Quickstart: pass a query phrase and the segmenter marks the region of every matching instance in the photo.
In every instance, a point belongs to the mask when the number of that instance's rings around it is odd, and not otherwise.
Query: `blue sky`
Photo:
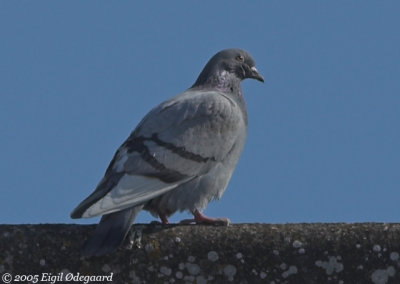
[[[256,60],[256,66],[266,79],[265,85],[249,79],[242,84],[249,115],[249,127],[246,145],[229,187],[220,201],[211,203],[205,211],[206,215],[229,217],[234,223],[251,222],[279,223],[296,222],[364,222],[369,221],[400,222],[400,210],[400,22],[398,1],[219,1],[198,2],[189,1],[138,3],[131,1],[1,1],[0,6],[0,152],[0,223],[97,223],[97,218],[77,221],[69,219],[70,211],[92,191],[102,176],[115,151],[141,119],[153,106],[170,97],[183,91],[194,82],[207,60],[220,49],[238,47],[248,50]],[[154,219],[144,211],[136,222],[148,222]],[[171,221],[187,218],[187,214],[176,214]]]

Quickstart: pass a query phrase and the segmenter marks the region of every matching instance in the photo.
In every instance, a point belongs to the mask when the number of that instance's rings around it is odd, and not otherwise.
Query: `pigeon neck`
[[[190,88],[211,89],[217,89],[226,93],[241,94],[241,85],[240,87],[241,80],[233,74],[226,71],[222,71],[210,76],[204,80],[203,78],[199,77],[195,84]]]
[[[218,74],[218,84],[216,87],[226,92],[229,92],[235,94],[241,94],[241,85],[240,87],[241,80],[239,79],[233,74],[226,71],[224,71],[220,73],[222,74]]]

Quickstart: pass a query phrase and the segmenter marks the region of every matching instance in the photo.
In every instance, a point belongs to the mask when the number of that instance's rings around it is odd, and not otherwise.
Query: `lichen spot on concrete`
[[[225,266],[223,270],[225,275],[227,276],[229,281],[233,281],[233,279],[237,271],[236,267],[230,264],[229,264]]]
[[[390,255],[390,259],[393,261],[398,261],[399,259],[399,253],[397,252],[392,252]]]
[[[183,273],[181,271],[177,271],[175,274],[175,277],[178,279],[182,279],[183,277]]]
[[[293,247],[295,248],[299,248],[303,245],[301,241],[297,240],[295,240],[292,244]]]
[[[209,261],[214,262],[218,260],[219,258],[218,253],[215,251],[210,251],[207,256]]]
[[[328,261],[317,260],[315,263],[316,266],[325,269],[327,275],[332,275],[334,272],[338,273],[342,271],[344,267],[342,263],[341,263],[337,261],[341,259],[341,257],[329,256],[328,259]]]
[[[265,279],[267,277],[267,273],[266,273],[264,271],[260,272],[260,275],[259,275],[261,279]]]
[[[111,272],[112,269],[111,268],[108,264],[104,264],[102,267],[102,271],[106,273]]]
[[[189,256],[187,260],[190,262],[194,262],[195,261],[195,257],[193,256]]]
[[[392,265],[391,267],[390,265],[387,269],[378,269],[373,272],[371,276],[371,279],[374,284],[384,284],[388,283],[389,279],[389,277],[393,277],[394,276],[396,272]]]
[[[381,246],[379,244],[375,244],[373,247],[373,251],[376,252],[380,252],[381,250]]]
[[[293,266],[289,266],[288,270],[283,272],[282,275],[283,278],[286,278],[293,274],[296,274],[298,271],[297,267],[292,265]]]
[[[205,284],[207,283],[207,279],[204,278],[204,276],[200,275],[196,277],[196,284]]]
[[[186,275],[188,276],[184,276],[183,281],[184,279],[184,283],[194,283],[195,279],[195,278],[194,276]]]
[[[240,260],[241,263],[244,263],[245,261],[243,257],[243,254],[240,252],[239,251],[236,255],[236,257],[239,261]]]
[[[305,254],[305,249],[304,248],[300,248],[298,251],[299,254]]]
[[[40,259],[39,263],[41,267],[42,266],[45,266],[46,262],[45,259]]]
[[[199,274],[201,269],[200,269],[199,265],[198,265],[194,263],[189,263],[189,262],[185,264],[186,269],[190,275],[197,275]]]
[[[165,275],[168,276],[170,276],[172,272],[173,271],[169,268],[165,266],[161,266],[160,268],[160,272]]]

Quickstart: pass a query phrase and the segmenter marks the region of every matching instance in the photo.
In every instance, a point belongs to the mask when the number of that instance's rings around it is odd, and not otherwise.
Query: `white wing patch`
[[[180,181],[176,183],[171,184],[163,182],[160,179],[143,176],[125,174],[114,188],[102,198],[88,208],[82,215],[83,218],[89,218],[94,216],[107,214],[125,209],[143,203],[164,193],[176,187],[180,184],[187,181],[187,180]]]

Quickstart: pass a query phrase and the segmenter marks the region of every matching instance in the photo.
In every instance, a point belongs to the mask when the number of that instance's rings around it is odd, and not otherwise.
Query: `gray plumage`
[[[83,250],[83,255],[101,255],[111,252],[120,245],[128,233],[130,226],[141,209],[145,209],[155,216],[159,216],[164,223],[173,212],[186,210],[193,213],[197,219],[205,217],[200,213],[211,200],[220,198],[225,190],[240,156],[245,140],[247,128],[247,112],[240,85],[243,79],[252,78],[263,82],[263,78],[258,72],[253,59],[246,51],[238,49],[227,49],[219,52],[210,59],[192,87],[183,93],[160,104],[148,113],[117,151],[104,176],[93,193],[79,204],[71,214],[72,218],[92,217],[99,215],[103,216],[94,234],[85,244]]]

